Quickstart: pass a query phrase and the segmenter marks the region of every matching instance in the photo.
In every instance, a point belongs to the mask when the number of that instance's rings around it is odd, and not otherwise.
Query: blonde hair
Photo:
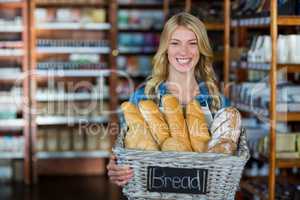
[[[212,65],[213,57],[213,53],[208,38],[206,29],[203,23],[197,18],[190,14],[185,12],[182,12],[175,15],[168,20],[165,25],[162,32],[158,49],[153,59],[153,67],[152,74],[150,78],[147,82],[145,88],[145,93],[147,96],[151,96],[157,92],[159,84],[167,80],[168,76],[168,64],[167,52],[169,41],[173,32],[174,32],[177,27],[182,26],[187,28],[195,33],[197,40],[200,57],[199,56],[199,61],[195,68],[195,77],[197,81],[203,80],[205,83],[209,91],[209,93],[212,97],[212,103],[210,106],[213,112],[217,111],[220,107],[220,96],[219,91],[216,85],[216,77]]]

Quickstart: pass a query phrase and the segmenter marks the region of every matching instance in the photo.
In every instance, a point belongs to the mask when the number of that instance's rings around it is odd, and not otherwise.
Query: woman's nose
[[[180,53],[183,55],[185,55],[189,54],[189,51],[188,46],[184,45],[182,45],[180,49]]]

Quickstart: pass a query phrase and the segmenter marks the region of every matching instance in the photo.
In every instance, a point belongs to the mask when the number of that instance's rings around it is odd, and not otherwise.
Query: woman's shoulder
[[[140,102],[139,101],[147,99],[147,97],[145,93],[145,85],[143,85],[139,87],[131,94],[129,101],[134,104],[136,105]]]

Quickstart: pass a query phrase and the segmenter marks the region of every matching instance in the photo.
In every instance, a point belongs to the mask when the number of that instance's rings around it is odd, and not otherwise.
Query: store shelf
[[[36,156],[37,156],[38,159],[64,159],[81,158],[107,158],[110,156],[110,152],[106,151],[85,151],[80,152],[76,151],[64,151],[60,152],[38,152]]]
[[[276,166],[279,168],[293,168],[295,167],[300,168],[300,159],[276,159]]]
[[[24,154],[21,152],[1,152],[0,150],[0,159],[22,159],[24,158]]]
[[[133,3],[127,4],[122,3],[118,4],[119,8],[122,9],[161,9],[163,8],[163,4],[155,3],[157,4],[151,3]]]
[[[12,57],[10,56],[15,57],[23,56],[24,55],[24,51],[21,49],[0,49],[0,57]]]
[[[36,7],[97,7],[97,8],[102,7],[106,7],[109,6],[105,3],[103,2],[85,1],[87,2],[81,1],[66,1],[62,2],[56,1],[37,1],[36,3]]]
[[[144,33],[153,32],[161,33],[162,29],[146,28],[141,28],[125,27],[120,27],[120,25],[118,31],[121,32],[140,32]]]
[[[270,64],[268,63],[256,63],[238,62],[235,61],[231,63],[231,67],[234,68],[239,68],[243,69],[254,70],[269,71],[270,69]],[[277,69],[280,70],[286,70],[287,73],[299,73],[300,71],[300,64],[290,64],[286,63],[288,64],[277,64]]]
[[[266,109],[256,107],[240,103],[235,103],[235,106],[240,110],[244,112],[247,112],[253,114],[262,114],[263,116],[267,116],[269,111]]]
[[[20,81],[24,78],[24,74],[22,73],[16,73],[14,74],[1,74],[2,77],[0,78],[0,82],[4,81],[5,82],[12,82],[14,83]]]
[[[300,112],[289,112],[287,113],[277,113],[277,121],[288,122],[299,122],[300,120]]]
[[[270,21],[271,21],[270,17],[252,17],[254,18],[237,19],[233,19],[231,23],[231,27],[237,27],[254,28],[268,28],[270,25]]]
[[[12,1],[3,2],[5,1],[1,2],[0,3],[0,9],[9,8],[13,8],[13,9],[17,8],[21,8],[25,5],[24,0],[10,0]]]
[[[9,32],[14,32],[18,33],[23,32],[24,27],[21,25],[0,25],[0,33]]]
[[[26,122],[22,119],[6,119],[4,120],[0,120],[0,130],[3,131],[19,131],[23,130],[25,123]]]
[[[125,47],[119,46],[119,50],[120,54],[154,54],[156,49],[156,47]]]
[[[107,123],[109,120],[110,119],[106,116],[95,117],[75,116],[38,116],[36,119],[36,124],[39,125],[65,125],[72,124],[89,123]]]
[[[284,122],[296,122],[300,121],[300,112],[277,112],[276,115],[277,121]],[[260,114],[266,117],[268,116],[268,112],[269,112],[267,109],[259,108],[252,106],[247,105],[239,103],[236,103],[235,106],[240,110],[244,112],[247,112],[252,114],[256,114],[256,115]]]
[[[109,30],[111,27],[112,26],[108,23],[85,23],[67,22],[51,22],[47,23],[38,24],[36,29],[43,30]]]
[[[109,97],[109,95],[104,93],[102,97],[100,93],[95,94],[79,93],[63,93],[61,94],[47,94],[49,95],[41,94],[37,94],[36,97],[36,101],[41,102],[60,101],[76,101],[93,100],[101,100],[99,99],[107,100]]]
[[[270,17],[258,17],[256,18],[252,17],[254,18],[240,19],[234,19],[232,22],[232,27],[236,27],[241,26],[239,27],[254,28],[269,28],[270,26]],[[278,26],[299,26],[300,24],[300,16],[278,16],[277,21]]]
[[[277,20],[279,26],[299,26],[300,24],[300,16],[279,16]]]
[[[110,48],[108,47],[37,47],[36,49],[37,53],[52,54],[61,54],[78,53],[95,53],[106,54],[110,53]]]
[[[300,73],[300,64],[278,64],[277,67],[278,65],[278,69],[286,70],[288,73]]]
[[[286,158],[282,159],[281,157],[281,159],[277,158],[276,161],[276,167],[279,168],[292,168],[296,167],[300,168],[300,158]],[[268,162],[268,156],[262,154],[261,153],[259,157],[260,159],[260,160],[264,162]],[[300,155],[300,152],[299,153]]]
[[[224,29],[224,24],[222,23],[218,23],[204,22],[205,26],[208,31],[223,31]]]
[[[36,75],[40,77],[107,77],[111,74],[110,70],[106,70],[102,69],[104,70],[38,70],[36,71]]]

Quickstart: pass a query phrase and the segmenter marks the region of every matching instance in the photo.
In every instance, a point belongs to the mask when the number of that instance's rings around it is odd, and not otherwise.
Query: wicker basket
[[[129,150],[124,148],[123,140],[125,134],[123,130],[117,140],[115,147],[113,151],[116,155],[118,159],[118,164],[123,165],[130,165],[134,171],[134,177],[123,189],[123,193],[127,196],[129,200],[148,200],[164,199],[168,200],[172,199],[185,200],[190,199],[197,200],[201,199],[216,200],[233,200],[238,187],[243,169],[249,157],[249,151],[247,146],[245,130],[243,129],[241,133],[237,154],[233,156],[223,154],[207,153],[185,152],[171,152],[151,151]],[[148,166],[168,167],[177,168],[186,168],[191,169],[199,168],[208,170],[206,190],[208,191],[204,194],[165,193],[163,192],[149,192],[147,189],[147,170]]]

